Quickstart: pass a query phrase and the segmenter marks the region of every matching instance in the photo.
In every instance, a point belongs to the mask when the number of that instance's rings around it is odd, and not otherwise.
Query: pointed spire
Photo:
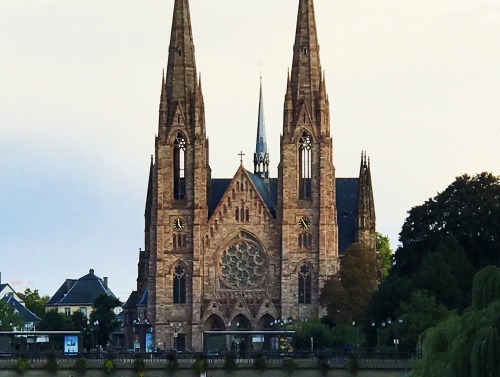
[[[161,92],[160,105],[160,109],[163,109],[163,105],[167,103],[167,97],[165,81],[165,72],[163,69],[162,74],[162,81]]]
[[[291,89],[294,102],[303,100],[311,109],[315,96],[319,91],[321,76],[321,69],[318,39],[314,11],[313,0],[299,0],[299,4],[296,31],[291,79]]]
[[[154,173],[154,159],[153,155],[151,155],[151,159],[149,175],[147,193],[145,211],[145,216],[146,228],[147,230],[151,222],[151,213],[153,197],[153,187],[154,183],[153,179]]]
[[[169,102],[174,102],[181,101],[186,102],[194,92],[195,84],[197,78],[195,58],[195,50],[193,40],[190,13],[188,0],[175,0],[168,60],[166,80],[166,89]]]
[[[370,163],[365,150],[361,152],[361,158],[359,180],[358,215],[358,223],[359,231],[366,230],[375,231],[375,216],[374,199],[372,185]]]
[[[263,178],[269,178],[268,166],[269,168],[269,155],[267,149],[267,142],[265,125],[264,108],[263,98],[262,81],[262,75],[260,78],[260,87],[259,102],[258,119],[257,132],[256,147],[254,155],[254,174],[261,176]]]
[[[258,112],[258,126],[257,131],[256,150],[256,154],[260,157],[264,157],[265,154],[267,154],[267,144],[265,124],[264,111],[263,95],[262,86],[262,76],[260,79],[259,109]]]
[[[292,100],[291,84],[290,75],[290,69],[288,69],[287,74],[287,86],[285,98],[285,102],[291,104]]]

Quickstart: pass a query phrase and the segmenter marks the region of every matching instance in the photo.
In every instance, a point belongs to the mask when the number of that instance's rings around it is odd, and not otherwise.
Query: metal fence
[[[107,352],[87,352],[69,355],[62,352],[52,351],[35,352],[27,351],[14,353],[0,353],[0,361],[13,361],[23,358],[31,362],[46,362],[49,357],[54,357],[59,361],[73,362],[76,358],[81,357],[91,360],[100,360],[113,359],[120,362],[133,362],[136,358],[140,358],[150,363],[166,364],[170,360],[177,360],[180,366],[190,366],[199,358],[205,358],[208,364],[221,364],[228,354],[208,355],[201,353],[171,352],[173,351],[163,352],[146,353],[118,352],[113,351]],[[270,352],[251,355],[244,355],[232,354],[237,364],[253,364],[257,357],[263,357],[270,362],[278,363],[282,360],[292,358],[297,360],[301,364],[317,364],[319,360],[325,360],[332,367],[345,365],[349,356],[354,354],[361,366],[374,366],[381,367],[389,365],[399,364],[403,365],[412,363],[415,358],[413,353],[390,353],[368,352],[353,353],[349,354],[344,352],[326,351],[313,353],[307,352],[283,353],[274,353]]]

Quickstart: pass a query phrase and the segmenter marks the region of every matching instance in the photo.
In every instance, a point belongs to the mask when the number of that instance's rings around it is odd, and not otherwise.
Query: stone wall
[[[206,377],[324,377],[316,367],[312,366],[302,366],[297,370],[290,374],[278,366],[270,366],[263,372],[256,371],[251,364],[245,365],[238,365],[238,369],[228,374],[220,364],[207,370]],[[29,362],[29,369],[21,376],[28,377],[77,377],[78,375],[74,368],[74,361],[65,362],[59,362],[59,367],[57,373],[50,373],[44,369],[43,363],[39,363]],[[409,377],[411,373],[409,369],[409,364],[390,364],[376,368],[361,368],[356,375],[358,377]],[[157,361],[146,361],[146,371],[143,377],[197,377],[196,373],[190,364],[182,365],[179,370],[172,374],[167,373],[165,366],[165,360]],[[116,362],[117,367],[115,373],[110,376],[117,377],[135,377],[138,375],[133,370],[133,363],[129,362]],[[19,377],[20,375],[15,368],[16,360],[0,360],[0,375],[3,377]],[[103,377],[107,376],[104,371],[102,365],[102,360],[95,361],[89,359],[89,366],[87,371],[83,376],[90,377]],[[344,368],[333,368],[328,370],[328,377],[349,377],[353,376]]]

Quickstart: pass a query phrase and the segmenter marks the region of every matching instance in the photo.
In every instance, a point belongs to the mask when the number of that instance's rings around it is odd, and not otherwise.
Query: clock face
[[[174,230],[180,232],[178,231],[182,231],[185,229],[186,225],[185,221],[182,218],[178,217],[174,219],[173,224],[173,228]]]
[[[302,229],[309,229],[311,223],[310,219],[306,217],[302,217],[299,221],[299,227]]]

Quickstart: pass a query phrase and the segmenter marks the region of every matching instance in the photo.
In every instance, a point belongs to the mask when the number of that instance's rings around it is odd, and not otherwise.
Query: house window
[[[186,279],[185,268],[180,264],[175,267],[173,278],[173,289],[174,303],[177,304],[186,303]]]
[[[308,264],[304,263],[299,269],[298,278],[298,304],[311,304],[311,272],[310,268]]]
[[[178,134],[174,142],[174,200],[184,200],[186,192],[185,177],[185,163],[186,143],[186,139],[182,133],[178,133]]]
[[[71,315],[71,308],[67,307],[65,308],[64,308],[66,316],[67,315]]]
[[[306,132],[304,132],[299,142],[299,170],[300,168],[299,177],[299,195],[300,199],[309,200],[311,197],[311,190],[312,158],[311,160],[312,141],[311,136]]]
[[[85,316],[87,316],[87,308],[85,307],[80,307],[80,312]]]

